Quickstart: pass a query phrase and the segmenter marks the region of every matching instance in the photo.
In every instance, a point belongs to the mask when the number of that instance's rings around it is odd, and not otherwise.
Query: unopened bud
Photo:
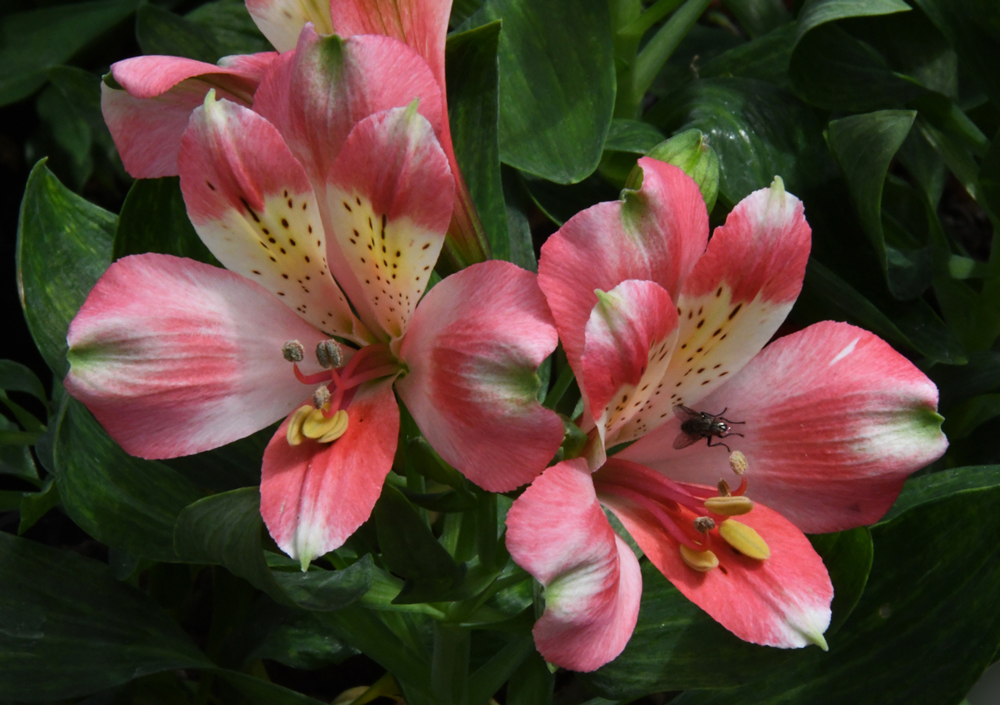
[[[712,518],[705,516],[695,518],[693,522],[695,529],[701,533],[705,533],[715,528],[716,524]]]
[[[744,475],[748,468],[748,462],[744,454],[737,450],[731,453],[729,459],[730,466],[734,473],[740,476]]]
[[[301,362],[304,358],[304,354],[305,350],[303,345],[297,340],[288,340],[282,347],[283,358],[290,362]]]
[[[727,497],[731,495],[731,490],[729,484],[723,479],[719,481],[717,486],[720,497]]]
[[[342,354],[340,345],[334,339],[329,339],[319,343],[316,348],[316,356],[319,363],[322,367],[327,369],[340,367],[342,363]]]
[[[324,407],[331,399],[331,394],[325,385],[317,388],[313,395],[312,401],[315,408],[320,409]]]

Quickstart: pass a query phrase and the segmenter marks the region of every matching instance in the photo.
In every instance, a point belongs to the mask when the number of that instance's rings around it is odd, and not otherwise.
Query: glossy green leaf
[[[832,167],[822,137],[821,128],[812,111],[789,93],[771,84],[753,79],[717,78],[692,82],[661,100],[644,118],[670,135],[693,127],[708,136],[708,143],[718,154],[720,174],[720,197],[730,207],[755,190],[769,186],[776,175],[781,176],[789,193],[801,194],[810,187],[828,178]]]
[[[837,20],[854,17],[875,16],[912,10],[903,0],[811,0],[800,10],[797,21],[799,41],[803,38],[807,33],[823,24]]]
[[[795,662],[780,673],[760,674],[766,677],[737,690],[686,694],[674,702],[684,705],[726,703],[757,705],[798,702],[814,705],[884,704],[888,693],[893,701],[917,705],[936,705],[959,702],[991,662],[1000,642],[1000,618],[993,606],[1000,579],[1000,486],[957,493],[916,507],[871,530],[876,552],[866,590],[848,621],[829,641],[828,654],[812,648],[801,652]]]
[[[617,200],[620,191],[598,175],[594,175],[577,184],[561,185],[540,179],[527,178],[522,175],[523,183],[530,197],[548,218],[560,226],[579,212],[599,202]]]
[[[67,397],[58,416],[54,450],[56,477],[63,505],[68,515],[91,536],[108,545],[135,555],[162,561],[176,561],[180,558],[174,551],[173,526],[183,508],[202,497],[201,492],[190,482],[162,463],[131,457],[111,439],[97,421],[80,402]]]
[[[407,599],[407,595],[420,586],[421,592],[429,588],[444,592],[457,585],[463,575],[463,570],[435,537],[426,523],[398,489],[386,482],[381,496],[373,512],[378,532],[378,539],[383,559],[393,572],[407,579],[407,584],[394,602],[400,602]]]
[[[732,13],[739,24],[751,38],[759,37],[768,33],[789,21],[791,17],[781,0],[724,0],[723,5]]]
[[[107,566],[69,551],[60,551],[5,534],[0,534],[0,639],[0,689],[4,697],[21,702],[44,702],[84,695],[120,684],[142,675],[169,670],[212,666],[175,622],[144,594],[114,579]]]
[[[261,33],[251,17],[244,2],[240,0],[217,0],[198,7],[184,17],[188,20],[204,27],[212,37],[217,51],[223,56],[273,51],[273,47]]]
[[[908,135],[916,114],[912,111],[895,111],[885,110],[833,120],[829,126],[829,143],[841,166],[862,224],[879,258],[890,290],[897,298],[905,300],[916,297],[929,285],[931,273],[930,250],[908,250],[888,242],[882,224],[882,203],[883,185],[892,159]]]
[[[512,675],[508,684],[506,705],[548,705],[552,702],[555,683],[555,675],[550,672],[546,663],[539,653],[529,653]]]
[[[449,117],[456,157],[486,233],[493,258],[511,261],[511,245],[501,179],[498,134],[499,115],[497,50],[501,28],[499,21],[449,36],[446,47],[446,79]]]
[[[0,106],[12,103],[31,94],[45,83],[49,68],[66,62],[86,46],[129,16],[135,9],[137,0],[99,0],[101,1],[52,6],[7,15],[0,19],[0,63],[4,68],[0,83]]]
[[[49,511],[59,504],[60,499],[57,484],[50,478],[39,492],[27,492],[23,494],[20,504],[20,521],[18,527],[18,535],[22,535]]]
[[[17,256],[19,293],[29,329],[43,357],[58,379],[68,372],[66,336],[69,325],[91,289],[111,261],[111,248],[117,217],[67,190],[47,168],[43,160],[36,165],[29,176],[21,206],[18,229]]]
[[[785,88],[791,86],[788,74],[789,63],[796,34],[796,23],[789,22],[751,41],[732,48],[707,61],[699,70],[699,77],[706,78],[746,77],[770,82]]]
[[[468,684],[469,692],[469,703],[473,705],[485,705],[507,680],[522,662],[535,652],[533,639],[527,635],[514,637],[502,647],[496,650],[491,657],[470,675]]]
[[[185,508],[177,518],[174,541],[178,555],[188,562],[219,564],[283,604],[296,605],[312,610],[336,610],[360,598],[371,584],[371,559],[367,556],[345,570],[327,571],[316,569],[303,573],[296,568],[293,572],[272,571],[265,560],[261,536],[263,523],[259,512],[260,498],[258,487],[235,490],[206,497]]]
[[[893,71],[883,57],[871,46],[853,37],[836,24],[825,24],[810,33],[797,44],[790,61],[790,72],[797,94],[812,105],[831,110],[859,112],[901,107],[927,90],[913,79]]]
[[[902,491],[896,501],[879,523],[885,523],[894,519],[906,511],[927,503],[964,491],[1000,486],[1000,465],[962,467],[912,478],[907,480]]]
[[[615,91],[615,74],[608,8],[605,0],[583,0],[570,4],[557,0],[487,0],[481,9],[470,21],[477,25],[500,19],[504,25],[499,40],[499,86],[500,104],[499,141],[501,161],[522,170],[562,184],[578,182],[593,172],[600,160],[614,105]]]
[[[509,166],[502,165],[501,169],[503,192],[506,207],[509,238],[511,249],[511,260],[523,268],[537,273],[537,261],[528,215],[532,201],[517,171]]]
[[[0,444],[0,475],[12,475],[37,484],[39,479],[38,473],[28,445]],[[0,431],[13,432],[18,430],[18,425],[0,415]]]
[[[823,559],[835,588],[834,600],[831,606],[832,614],[831,624],[826,633],[828,639],[842,626],[855,608],[863,593],[870,573],[873,557],[873,545],[869,530],[865,527],[859,527],[840,532],[809,537],[815,549]]]
[[[12,360],[0,360],[0,389],[9,392],[24,392],[32,395],[37,399],[45,403],[47,399],[43,385],[34,372],[24,365]]]
[[[112,255],[115,260],[125,256],[149,252],[173,255],[221,266],[198,236],[188,218],[179,184],[179,177],[167,177],[158,179],[138,179],[129,191],[121,210],[115,235]]]
[[[625,152],[637,154],[644,154],[664,140],[664,136],[659,130],[648,123],[639,120],[619,119],[614,119],[611,123],[605,144],[605,150]]]
[[[277,605],[262,596],[254,605],[246,622],[227,639],[222,651],[228,654],[239,654],[238,660],[244,666],[258,659],[270,659],[293,668],[312,670],[340,662],[358,652],[333,634],[316,615],[302,610]]]
[[[179,56],[213,64],[223,55],[211,32],[205,27],[156,5],[144,3],[137,10],[136,25],[136,38],[144,54]]]
[[[1000,64],[1000,6],[992,0],[914,0],[915,4],[926,13],[958,53],[962,62],[968,64],[969,70],[983,86],[995,105],[1000,107],[1000,76],[995,67]]]

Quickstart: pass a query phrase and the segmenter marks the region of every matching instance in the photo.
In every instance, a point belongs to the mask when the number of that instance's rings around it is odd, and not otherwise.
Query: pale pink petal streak
[[[557,464],[544,472],[514,503],[507,517],[507,547],[515,561],[545,586],[545,612],[534,626],[533,633],[538,651],[551,663],[576,671],[592,671],[616,657],[624,648],[636,625],[641,594],[641,575],[637,559],[625,542],[614,533],[597,500],[590,473],[582,459]]]
[[[326,180],[325,210],[329,233],[328,258],[333,272],[372,331],[381,328],[392,338],[401,337],[427,284],[443,243],[452,210],[454,183],[448,163],[428,121],[412,108],[396,108],[366,117],[353,128]]]
[[[823,322],[775,341],[748,364],[737,377],[700,402],[700,408],[716,414],[727,407],[726,418],[746,423],[738,428],[746,438],[731,437],[725,441],[745,454],[749,462],[747,496],[771,506],[809,534],[836,531],[877,521],[894,501],[907,475],[942,456],[948,444],[940,429],[941,417],[936,414],[938,391],[922,372],[875,335],[844,323]],[[678,430],[676,420],[633,444],[621,456],[652,467],[675,479],[713,485],[725,474],[724,451],[700,443],[678,451],[670,445]]]
[[[400,357],[410,371],[397,382],[398,392],[430,444],[449,462],[475,483],[491,491],[509,491],[532,480],[552,458],[563,439],[563,425],[555,413],[542,407],[535,396],[539,385],[536,369],[555,348],[557,339],[550,315],[532,274],[506,262],[493,261],[474,265],[443,280],[428,293],[418,307],[400,349]]]
[[[346,434],[328,445],[306,439],[298,446],[290,446],[286,437],[287,420],[278,430],[265,451],[261,487],[261,513],[271,535],[282,550],[307,565],[310,561],[340,546],[369,516],[381,492],[382,484],[392,465],[399,427],[399,412],[390,380],[382,380],[361,386],[348,409],[349,423]]]
[[[374,113],[397,107],[405,107],[417,99],[419,111],[439,133],[443,113],[441,92],[425,62],[412,49],[393,39],[377,36],[361,36],[343,39],[336,36],[320,37],[311,26],[302,31],[296,50],[279,56],[255,94],[254,109],[275,125],[316,186],[324,182],[348,135],[356,123]]]
[[[272,294],[237,274],[191,260],[148,253],[124,258],[111,265],[92,291],[68,330],[71,370],[65,381],[66,389],[89,408],[117,442],[130,454],[146,458],[178,457],[214,448],[251,434],[286,415],[313,391],[296,381],[291,365],[282,358],[282,344],[296,338],[308,349],[326,337],[279,302]],[[305,372],[319,372],[317,364],[304,362]]]
[[[228,101],[217,101],[209,95],[204,107],[196,109],[183,139],[179,160],[182,190],[189,215],[199,235],[216,257],[227,267],[263,285],[314,326],[329,333],[360,340],[370,337],[357,320],[326,266],[326,245],[319,207],[307,177],[273,126],[254,112]]]
[[[678,168],[650,158],[638,160],[645,173],[640,191],[626,191],[623,201],[600,203],[576,215],[544,243],[539,268],[539,283],[552,310],[570,365],[579,375],[587,322],[597,299],[595,290],[609,291],[628,279],[652,281],[660,286],[675,300],[684,281],[705,249],[708,236],[708,220],[704,202],[695,183]]]

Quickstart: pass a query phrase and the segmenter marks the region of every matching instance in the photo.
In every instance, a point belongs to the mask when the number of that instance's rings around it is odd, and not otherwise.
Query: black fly
[[[721,445],[731,452],[730,448],[724,443],[720,442],[712,443],[712,438],[725,438],[733,435],[743,437],[743,433],[737,433],[731,430],[731,425],[740,425],[746,423],[727,420],[723,416],[727,409],[717,414],[696,411],[680,404],[673,407],[674,414],[681,420],[681,431],[672,444],[675,449],[681,449],[689,446],[703,438],[707,439],[707,446],[712,447]]]

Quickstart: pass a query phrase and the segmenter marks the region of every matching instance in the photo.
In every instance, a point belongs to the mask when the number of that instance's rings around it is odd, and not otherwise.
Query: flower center
[[[751,527],[732,518],[750,513],[755,504],[744,495],[747,488],[747,461],[741,452],[735,450],[730,457],[730,467],[740,478],[740,485],[733,491],[725,480],[720,481],[717,491],[692,485],[682,485],[647,467],[630,461],[618,460],[594,476],[597,494],[625,499],[645,511],[679,546],[681,558],[688,567],[699,572],[707,572],[719,567],[718,557],[712,549],[724,543],[745,556],[757,560],[765,560],[770,557],[770,549],[762,537]]]
[[[305,357],[304,346],[298,341],[287,341],[281,349],[285,359],[293,363],[293,370],[298,381],[307,385],[320,384],[313,396],[312,404],[299,407],[290,417],[286,434],[289,445],[296,446],[309,439],[322,443],[331,443],[346,433],[349,423],[348,408],[359,387],[366,382],[394,375],[400,370],[400,364],[386,344],[367,345],[359,350],[344,364],[344,351],[340,343],[331,339],[317,344],[316,358],[325,371],[310,375],[303,374],[297,366]]]

